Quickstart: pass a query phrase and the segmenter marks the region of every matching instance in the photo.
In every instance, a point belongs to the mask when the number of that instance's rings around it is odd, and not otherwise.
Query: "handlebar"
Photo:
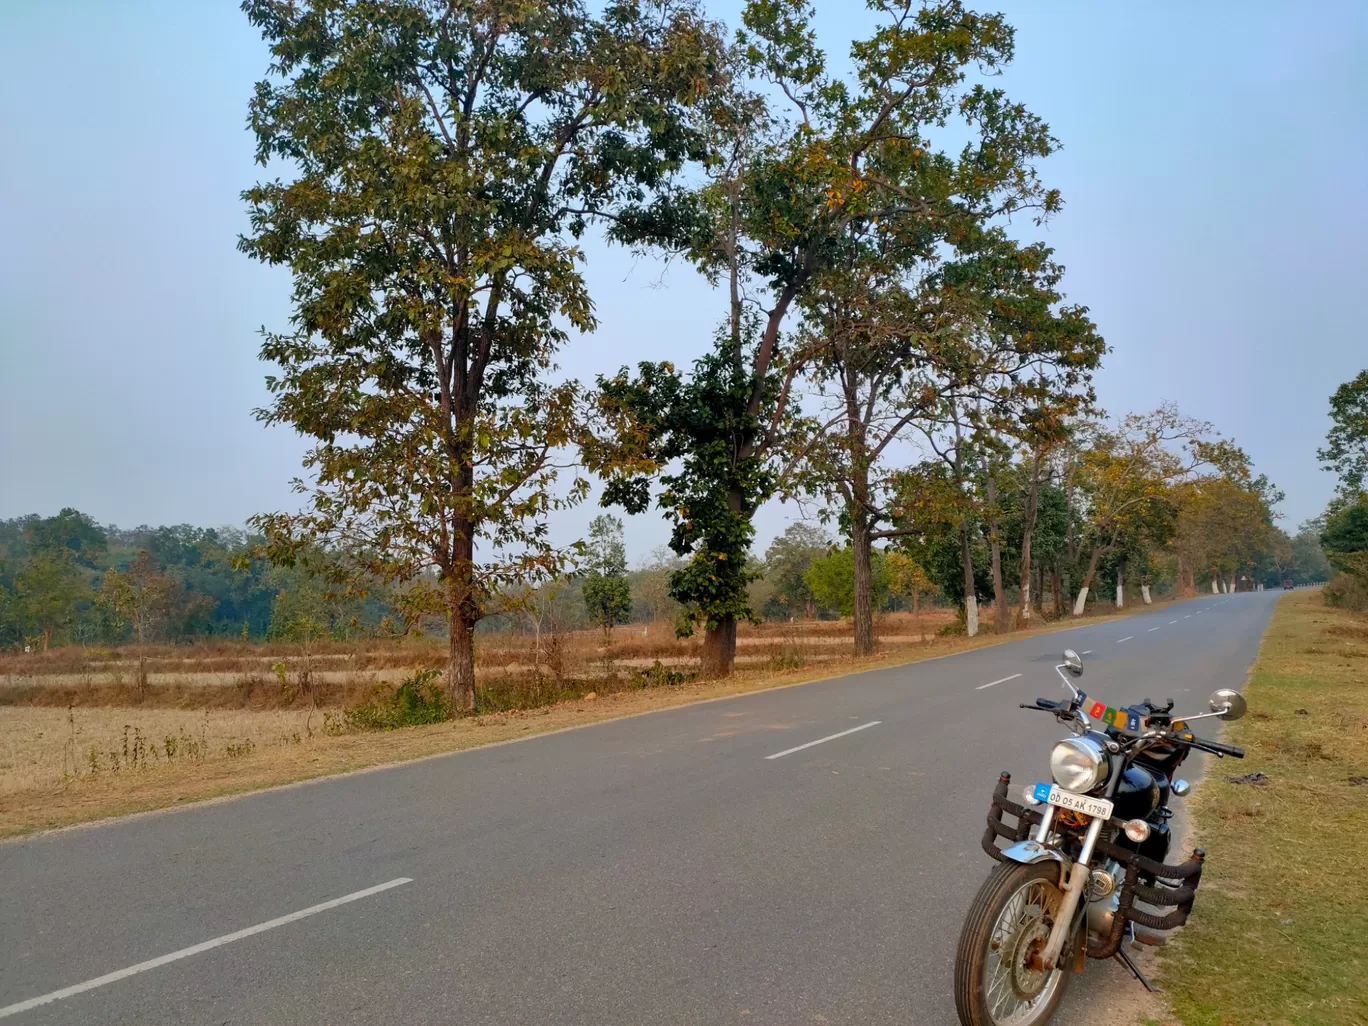
[[[1241,747],[1224,744],[1207,739],[1196,737],[1190,733],[1184,732],[1176,736],[1179,740],[1196,749],[1221,757],[1229,756],[1237,758],[1245,758],[1245,752]]]
[[[1198,737],[1188,731],[1165,731],[1160,736],[1166,739],[1221,757],[1229,756],[1237,758],[1245,758],[1245,752],[1241,748]],[[1072,717],[1075,713],[1075,701],[1055,701],[1045,698],[1038,698],[1032,703],[1020,703],[1018,707],[1030,710],[1051,712],[1058,718]]]

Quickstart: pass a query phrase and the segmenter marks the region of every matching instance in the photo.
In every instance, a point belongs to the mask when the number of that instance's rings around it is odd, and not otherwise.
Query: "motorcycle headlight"
[[[1101,745],[1088,737],[1071,737],[1057,743],[1053,748],[1050,759],[1051,772],[1055,783],[1065,790],[1085,794],[1106,780],[1110,764]]]

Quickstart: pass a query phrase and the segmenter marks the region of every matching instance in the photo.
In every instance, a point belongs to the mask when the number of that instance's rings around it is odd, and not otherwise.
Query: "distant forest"
[[[186,525],[126,528],[101,524],[69,507],[51,518],[31,515],[0,521],[0,648],[39,649],[69,644],[174,643],[227,636],[247,641],[394,636],[415,630],[443,636],[446,626],[441,617],[404,621],[393,587],[379,582],[350,593],[300,565],[275,565],[258,555],[265,538],[234,527],[203,528]],[[591,540],[581,573],[487,598],[480,632],[570,630],[629,623],[674,622],[681,609],[670,595],[670,577],[687,564],[665,547],[654,550],[635,570],[627,570],[619,520],[605,516],[595,522],[607,535]],[[750,606],[765,620],[833,619],[851,614],[854,593],[851,549],[813,524],[792,523],[751,565]],[[914,562],[903,549],[875,549],[873,589],[876,611],[912,610],[925,603],[963,605],[954,540],[917,542]],[[1304,584],[1330,575],[1313,527],[1262,553],[1252,564],[1254,581],[1276,587],[1285,579]],[[1118,572],[1146,581],[1161,595],[1180,585],[1176,561],[1159,557],[1143,565],[1143,578],[1124,555],[1101,568],[1100,578],[1112,588]],[[620,580],[622,599],[606,618],[593,590],[604,574]],[[1004,534],[1006,558],[1018,559],[1019,538]],[[1037,551],[1048,553],[1059,544],[1042,528]],[[986,600],[993,592],[985,571],[975,587]],[[986,571],[986,552],[977,567]]]

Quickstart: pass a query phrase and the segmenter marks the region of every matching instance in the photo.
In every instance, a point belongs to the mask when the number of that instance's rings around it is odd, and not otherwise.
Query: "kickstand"
[[[1157,988],[1152,985],[1126,952],[1119,947],[1114,957],[1121,962],[1150,993],[1157,993]]]

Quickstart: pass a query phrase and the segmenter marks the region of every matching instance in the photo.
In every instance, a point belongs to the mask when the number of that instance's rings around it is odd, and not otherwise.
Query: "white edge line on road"
[[[411,878],[397,878],[390,881],[297,911],[284,916],[157,957],[111,973],[37,997],[0,1008],[0,1019],[97,988],[169,963],[260,933],[274,929],[327,910],[412,882]]]
[[[981,690],[1021,677],[1023,673],[1019,673],[976,687],[975,690]]]
[[[875,720],[838,733],[803,744],[765,757],[768,760],[772,760],[836,739],[843,737],[879,724],[881,721]]]
[[[1134,636],[1128,636],[1117,640],[1117,643],[1121,643],[1129,640],[1133,640]]]

